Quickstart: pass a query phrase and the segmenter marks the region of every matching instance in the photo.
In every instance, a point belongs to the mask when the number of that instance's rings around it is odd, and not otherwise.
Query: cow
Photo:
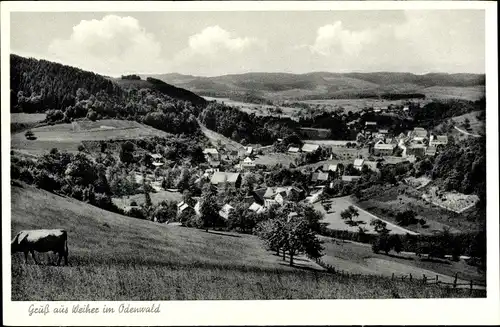
[[[24,230],[19,232],[14,238],[11,243],[11,253],[24,252],[25,259],[25,263],[27,263],[28,257],[28,252],[30,252],[36,264],[39,264],[35,256],[34,251],[41,252],[47,252],[52,251],[59,255],[57,265],[59,265],[63,256],[66,266],[68,263],[68,257],[67,234],[66,230],[60,229],[43,229],[39,230]]]

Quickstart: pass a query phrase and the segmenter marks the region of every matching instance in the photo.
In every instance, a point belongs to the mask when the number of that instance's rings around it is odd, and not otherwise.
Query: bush
[[[47,173],[47,172],[43,170],[39,170],[35,175],[34,180],[35,185],[39,188],[52,192],[59,189],[60,185],[58,181],[52,176]]]
[[[134,200],[132,202],[131,200],[130,206],[138,206],[137,202]]]
[[[82,152],[86,150],[85,146],[82,144],[81,143],[78,147],[78,151]]]
[[[11,175],[11,180],[18,179],[20,178],[20,170],[17,166],[13,165],[11,165],[10,173]]]
[[[33,132],[30,130],[29,130],[25,132],[25,135],[26,139],[31,140],[33,140],[37,138],[35,137]]]
[[[28,169],[30,168],[21,168],[20,171],[20,179],[25,182],[29,184],[33,184],[34,182],[34,178],[32,172]]]
[[[146,219],[146,215],[142,208],[137,207],[133,207],[127,212],[126,213],[128,216],[140,219]]]
[[[51,109],[46,111],[46,118],[47,122],[56,122],[60,121],[64,119],[64,113],[62,112],[64,111]]]

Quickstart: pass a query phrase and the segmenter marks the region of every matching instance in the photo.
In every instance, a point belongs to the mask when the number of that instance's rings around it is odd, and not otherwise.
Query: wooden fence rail
[[[446,282],[439,279],[439,275],[436,275],[434,279],[430,276],[423,274],[421,279],[417,278],[411,274],[405,275],[397,276],[393,272],[390,280],[394,281],[399,279],[403,281],[418,283],[425,285],[434,285],[446,287],[451,287],[455,288],[463,286],[468,286],[471,293],[473,289],[483,288],[482,287],[486,288],[486,283],[475,282],[471,280],[466,283],[458,283],[458,273],[455,274],[453,282]],[[315,259],[316,263],[322,267],[325,268],[328,273],[335,274],[339,275],[343,277],[356,276],[360,276],[364,274],[356,274],[352,273],[342,270],[338,270],[333,266],[323,262],[321,259]]]

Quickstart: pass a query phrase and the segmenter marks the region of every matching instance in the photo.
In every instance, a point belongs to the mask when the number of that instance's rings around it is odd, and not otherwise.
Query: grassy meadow
[[[297,267],[290,267],[278,257],[265,250],[257,237],[223,232],[198,230],[160,224],[127,217],[108,212],[73,199],[65,198],[25,185],[12,187],[12,237],[21,229],[50,228],[65,228],[68,232],[69,266],[53,266],[54,258],[47,254],[37,254],[43,265],[35,265],[30,257],[25,265],[22,253],[12,255],[12,300],[132,300],[271,299],[382,298],[420,298],[484,296],[484,291],[474,291],[470,296],[469,291],[447,289],[434,286],[423,287],[419,284],[397,281],[375,276],[343,276],[327,274],[317,265],[302,257],[297,258]]]

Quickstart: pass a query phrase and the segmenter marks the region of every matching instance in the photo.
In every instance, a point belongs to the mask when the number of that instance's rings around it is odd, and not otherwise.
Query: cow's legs
[[[36,258],[35,255],[34,251],[32,250],[30,250],[30,252],[36,264],[38,265],[39,263]]]
[[[64,251],[60,251],[59,253],[58,251],[58,259],[57,264],[59,267],[62,258],[64,254]]]
[[[65,265],[68,265],[68,249],[66,248],[64,252],[64,261]]]
[[[28,251],[24,251],[25,261],[26,265],[28,262]]]

